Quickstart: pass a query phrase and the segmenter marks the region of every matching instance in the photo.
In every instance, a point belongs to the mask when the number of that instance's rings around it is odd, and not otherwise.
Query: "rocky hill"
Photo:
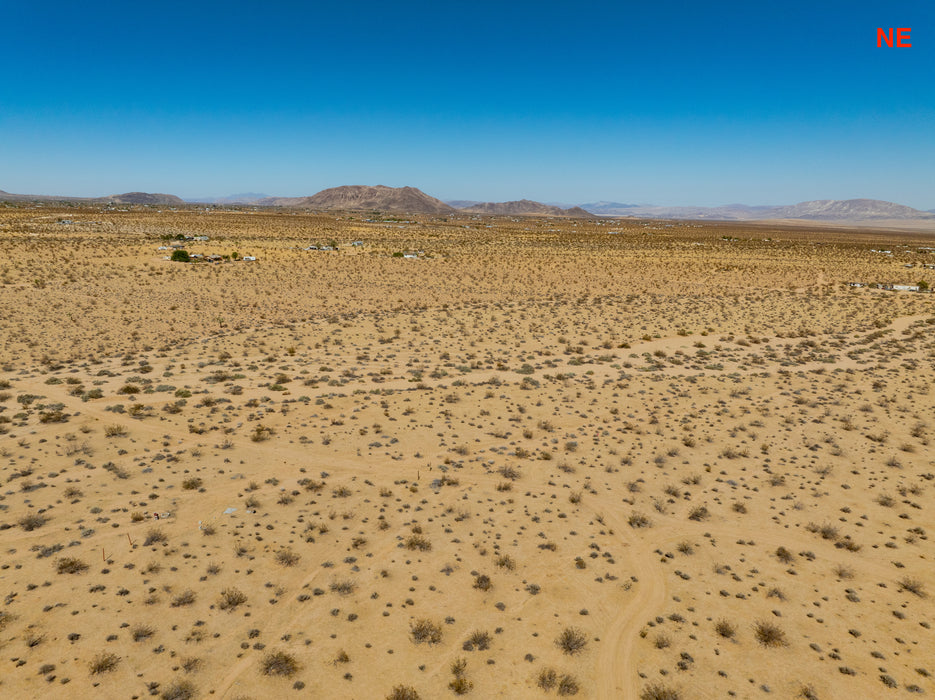
[[[335,187],[323,190],[312,196],[291,198],[270,197],[257,202],[257,204],[267,206],[302,207],[330,210],[371,210],[434,214],[445,214],[457,212],[454,208],[414,187],[358,186]]]
[[[521,215],[554,216],[563,217],[578,217],[591,218],[593,215],[579,207],[567,209],[530,200],[525,199],[516,201],[475,203],[460,210],[464,212],[491,215],[504,215],[508,216]]]
[[[184,205],[185,201],[174,195],[157,193],[132,192],[122,194],[112,195],[102,198],[101,201],[109,202],[117,204],[135,204],[158,205]]]

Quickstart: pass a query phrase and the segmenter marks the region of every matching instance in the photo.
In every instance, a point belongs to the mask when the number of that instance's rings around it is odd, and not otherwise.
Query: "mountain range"
[[[745,221],[790,219],[837,222],[912,221],[935,222],[935,210],[924,211],[891,202],[871,199],[816,200],[790,205],[757,205],[731,204],[714,207],[675,206],[671,207],[603,201],[593,202],[567,208],[525,199],[506,202],[481,202],[473,200],[452,200],[444,202],[413,187],[362,186],[356,185],[329,188],[310,196],[298,197],[278,197],[255,193],[245,193],[221,198],[185,201],[175,195],[134,192],[95,198],[11,194],[0,190],[0,201],[70,202],[94,204],[181,205],[188,204],[245,205],[302,208],[322,210],[380,211],[442,215],[465,213],[510,216],[532,216],[588,218],[593,216],[701,220]]]
[[[545,204],[527,199],[505,202],[470,202],[465,206],[454,207],[464,212],[491,215],[527,215],[590,218],[593,214],[580,207],[573,207],[566,209],[557,206]],[[451,201],[447,203],[455,206]]]
[[[45,202],[69,202],[99,204],[135,204],[158,205],[185,205],[185,201],[175,195],[154,193],[132,192],[95,198],[89,198],[51,195],[31,195],[13,194],[0,190],[0,201]]]
[[[772,206],[751,206],[740,204],[732,204],[715,207],[664,207],[648,205],[618,205],[614,203],[599,203],[595,205],[582,205],[590,212],[604,216],[622,216],[642,218],[725,220],[742,221],[788,219],[824,221],[922,220],[933,219],[933,211],[924,211],[891,202],[871,199],[850,199],[846,200],[813,200],[792,205]]]

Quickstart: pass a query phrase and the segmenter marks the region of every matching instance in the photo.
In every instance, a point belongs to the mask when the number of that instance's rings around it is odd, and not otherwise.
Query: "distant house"
[[[245,256],[241,259],[244,261],[255,261],[258,259],[254,256]]]
[[[359,247],[364,245],[363,241],[357,240],[359,241],[353,241],[351,245],[355,247]]]
[[[865,286],[863,283],[855,282],[850,282],[852,283],[848,283],[848,286],[856,288],[861,288]]]
[[[894,291],[909,291],[916,292],[920,291],[920,285],[890,285],[890,288]]]
[[[414,253],[404,253],[403,257],[406,259],[416,259],[418,258],[418,254]]]

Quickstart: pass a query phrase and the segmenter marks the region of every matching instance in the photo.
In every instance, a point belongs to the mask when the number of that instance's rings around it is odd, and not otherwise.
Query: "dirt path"
[[[633,586],[635,593],[613,620],[602,638],[603,644],[596,671],[599,682],[597,697],[612,700],[638,697],[638,675],[635,665],[634,650],[639,631],[647,616],[652,616],[664,603],[666,595],[665,573],[655,561],[655,556],[649,550],[649,546],[627,536],[628,528],[621,515],[605,516],[605,520],[627,547],[634,575],[638,580]]]

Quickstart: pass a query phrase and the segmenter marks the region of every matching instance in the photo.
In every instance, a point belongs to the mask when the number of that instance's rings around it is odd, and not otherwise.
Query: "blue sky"
[[[572,203],[600,200],[661,204],[792,203],[808,199],[870,197],[935,209],[935,4],[928,0],[862,2],[830,0],[774,3],[692,2],[380,2],[332,3],[256,1],[6,3],[0,55],[0,189],[12,192],[97,195],[133,190],[168,192],[188,198],[250,191],[299,196],[341,184],[413,185],[443,199],[503,200],[525,198]],[[876,48],[876,28],[911,27],[912,48]]]

